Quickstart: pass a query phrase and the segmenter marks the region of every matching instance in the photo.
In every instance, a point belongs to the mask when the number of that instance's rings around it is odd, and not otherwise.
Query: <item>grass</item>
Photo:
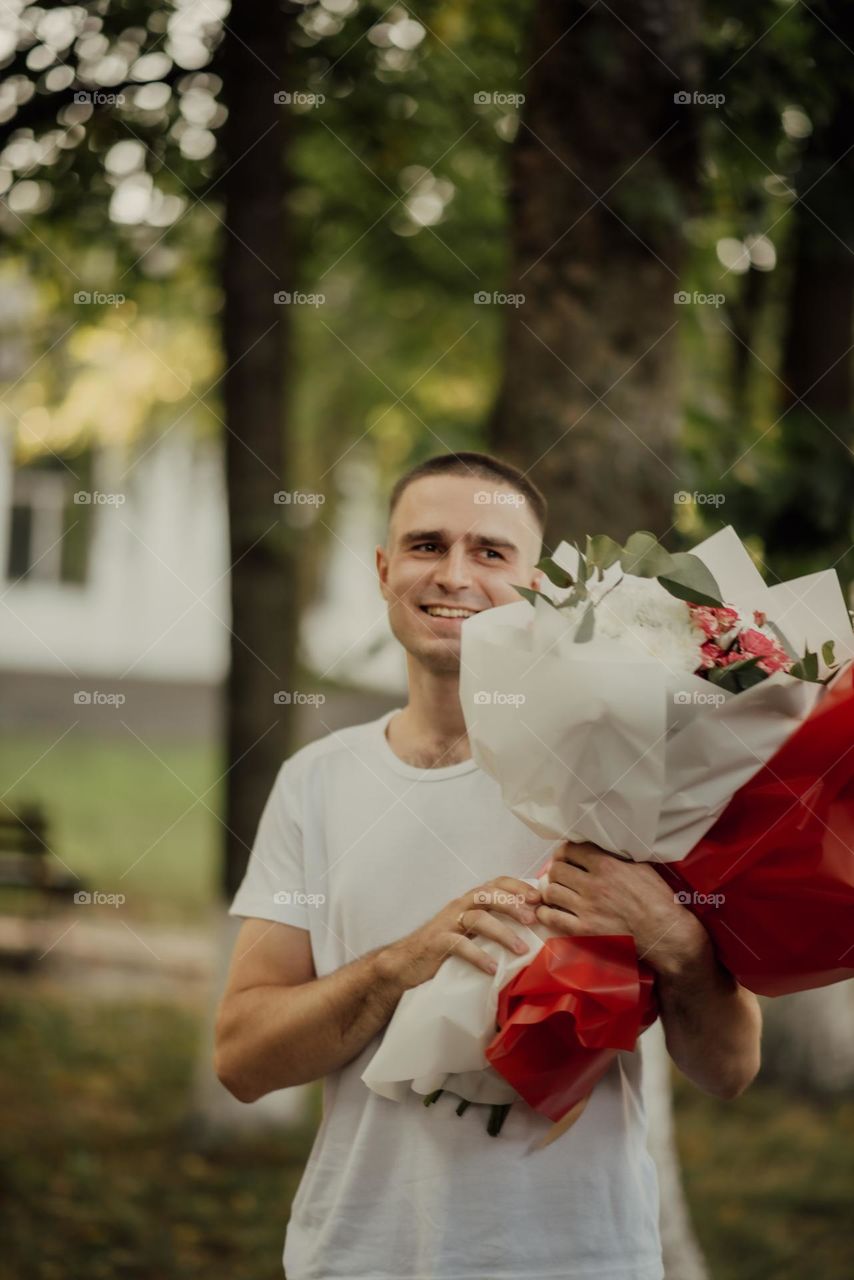
[[[700,1242],[717,1280],[850,1280],[852,1269],[850,1218],[854,1184],[854,1100],[841,1100],[823,1104],[792,1096],[781,1090],[756,1085],[735,1102],[719,1104],[680,1081],[677,1091],[678,1140],[687,1192]]]
[[[0,776],[14,781],[2,802],[14,812],[27,803],[41,803],[48,817],[50,845],[65,865],[86,881],[89,888],[107,893],[125,893],[127,914],[142,917],[156,916],[162,923],[205,916],[214,899],[220,839],[216,813],[220,798],[218,752],[210,744],[153,743],[155,754],[128,734],[126,738],[101,739],[72,732],[57,743],[58,734],[22,733],[0,740]]]
[[[193,1009],[163,1004],[110,1004],[70,1000],[56,989],[33,1000],[36,988],[21,980],[10,987],[0,1006],[0,1151],[7,1188],[0,1280],[115,1280],[192,1280],[228,1276],[230,1280],[281,1280],[281,1250],[289,1202],[295,1190],[307,1144],[274,1138],[245,1140],[202,1151],[194,1147],[184,1122],[201,1021]],[[719,1104],[680,1082],[677,1093],[681,1153],[691,1208],[714,1280],[848,1280],[851,1271],[849,1218],[854,1178],[854,1103],[843,1101],[824,1107],[757,1085],[735,1103]]]
[[[228,1276],[230,1280],[281,1280],[281,1254],[287,1210],[302,1167],[281,1139],[232,1143],[224,1150],[195,1151],[183,1124],[198,1034],[198,1021],[191,1011],[161,1004],[108,1005],[81,1002],[73,1009],[59,996],[32,1003],[23,992],[4,999],[0,1016],[0,1153],[8,1184],[0,1277],[4,1280],[116,1280],[196,1280]]]

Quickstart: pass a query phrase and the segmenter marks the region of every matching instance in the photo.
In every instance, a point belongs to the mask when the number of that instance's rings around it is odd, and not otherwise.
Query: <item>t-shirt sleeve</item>
[[[291,758],[281,766],[263,810],[245,874],[229,909],[229,915],[251,918],[255,917],[307,929],[309,922],[305,890],[304,850],[302,824],[300,774]]]

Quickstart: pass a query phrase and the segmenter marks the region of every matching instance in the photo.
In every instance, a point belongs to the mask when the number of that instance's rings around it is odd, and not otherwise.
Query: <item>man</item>
[[[619,1054],[574,1126],[551,1146],[527,1154],[550,1124],[520,1101],[511,1108],[499,1137],[489,1136],[477,1106],[458,1117],[449,1094],[426,1109],[414,1093],[401,1104],[369,1092],[360,1078],[403,992],[431,978],[450,950],[487,972],[493,967],[479,938],[524,951],[512,923],[535,918],[566,933],[631,933],[643,958],[654,967],[669,1052],[681,1070],[706,1092],[730,1099],[746,1088],[759,1067],[758,1003],[717,964],[706,932],[650,866],[613,859],[592,845],[557,845],[537,837],[503,807],[498,787],[471,759],[459,697],[461,629],[470,613],[519,600],[514,584],[537,587],[546,504],[541,493],[516,469],[487,455],[461,452],[430,459],[401,478],[392,492],[386,546],[375,551],[379,582],[393,633],[407,653],[409,695],[406,707],[313,742],[284,763],[265,809],[245,878],[230,910],[244,918],[218,1020],[216,1063],[221,1081],[246,1103],[274,1090],[324,1077],[324,1117],[292,1208],[283,1256],[288,1280],[601,1280],[661,1280],[656,1173],[646,1147],[640,1084],[641,1052]],[[526,882],[551,852],[556,855],[542,899]]]

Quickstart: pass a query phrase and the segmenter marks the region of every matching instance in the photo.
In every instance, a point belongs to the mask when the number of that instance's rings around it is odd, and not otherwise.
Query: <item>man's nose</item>
[[[469,585],[471,581],[471,568],[464,547],[454,547],[450,548],[437,564],[434,570],[434,581],[449,591],[459,590]]]

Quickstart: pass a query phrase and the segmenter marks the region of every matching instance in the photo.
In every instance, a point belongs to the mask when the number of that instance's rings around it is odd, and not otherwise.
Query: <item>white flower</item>
[[[694,625],[687,603],[673,596],[654,579],[647,579],[625,574],[617,585],[609,589],[597,584],[591,587],[595,619],[594,638],[616,640],[635,656],[654,658],[671,671],[689,673],[694,672],[700,664],[700,647],[705,639],[702,629]],[[574,630],[587,607],[585,602],[567,610],[569,623]]]

